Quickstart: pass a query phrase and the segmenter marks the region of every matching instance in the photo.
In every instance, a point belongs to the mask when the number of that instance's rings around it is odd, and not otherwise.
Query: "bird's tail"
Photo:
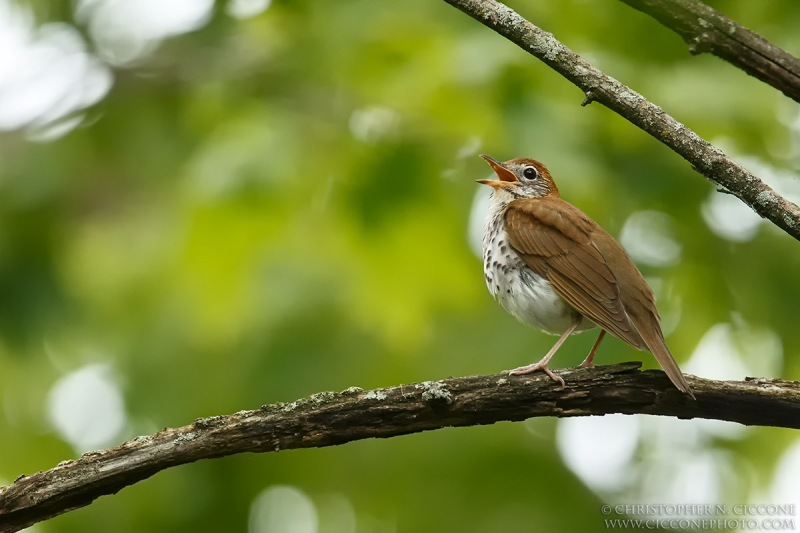
[[[696,399],[689,385],[666,344],[663,337],[657,318],[651,316],[652,327],[642,328],[638,331],[644,342],[648,350],[652,353],[671,381],[679,390],[687,394],[693,399]]]

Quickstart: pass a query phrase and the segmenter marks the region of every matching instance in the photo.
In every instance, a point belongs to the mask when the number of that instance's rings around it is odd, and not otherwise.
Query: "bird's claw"
[[[534,373],[538,371],[544,372],[548,376],[554,381],[558,382],[560,386],[558,390],[565,390],[565,383],[564,379],[550,370],[546,364],[542,364],[540,363],[535,363],[521,367],[506,371],[510,375],[525,375]]]

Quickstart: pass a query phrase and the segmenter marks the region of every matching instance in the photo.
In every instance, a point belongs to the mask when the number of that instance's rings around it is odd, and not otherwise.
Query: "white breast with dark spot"
[[[503,191],[493,191],[483,244],[484,274],[489,291],[505,310],[523,323],[552,334],[560,335],[570,326],[579,314],[556,293],[549,281],[536,273],[525,264],[519,255],[509,244],[504,227],[504,214],[511,196]],[[595,327],[591,321],[584,319],[577,331],[581,331]]]

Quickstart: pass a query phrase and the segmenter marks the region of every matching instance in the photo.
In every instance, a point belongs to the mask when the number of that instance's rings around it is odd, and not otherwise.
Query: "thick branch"
[[[725,60],[764,82],[776,88],[794,100],[800,102],[800,60],[753,32],[698,0],[621,0],[626,4],[651,16],[667,27],[679,34],[689,46],[690,52],[694,54],[711,53]]]
[[[551,34],[537,27],[506,6],[494,0],[444,0],[516,44],[545,63],[580,88],[586,95],[585,103],[596,101],[616,112],[669,147],[693,165],[696,170],[742,200],[761,216],[769,220],[800,241],[800,207],[782,197],[766,184],[729,158],[722,152],[639,94],[610,76],[605,75],[560,42]]]
[[[547,376],[511,377],[503,375],[474,376],[364,391],[355,387],[339,393],[322,393],[287,404],[276,404],[228,415],[200,419],[184,427],[163,430],[151,436],[138,437],[116,448],[87,454],[31,476],[21,476],[12,484],[0,489],[0,532],[9,532],[87,505],[102,495],[112,494],[167,468],[200,460],[247,452],[269,452],[299,448],[330,446],[368,438],[386,438],[446,427],[490,424],[500,421],[521,421],[532,417],[646,413],[684,418],[710,418],[747,424],[800,428],[800,383],[777,380],[726,382],[687,377],[696,397],[695,401],[675,389],[661,371],[638,371],[640,362],[587,369],[565,370],[566,388],[561,391]]]

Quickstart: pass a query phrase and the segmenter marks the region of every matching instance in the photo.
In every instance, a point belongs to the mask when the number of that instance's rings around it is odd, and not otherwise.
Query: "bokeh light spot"
[[[302,491],[292,486],[276,485],[266,489],[255,498],[251,506],[248,529],[249,533],[316,533],[318,529],[318,519],[316,507],[309,497]]]
[[[92,364],[69,373],[58,380],[49,392],[47,411],[51,423],[61,437],[65,440],[79,453],[104,447],[114,442],[126,424],[126,417],[122,393],[109,365],[103,364]]]

